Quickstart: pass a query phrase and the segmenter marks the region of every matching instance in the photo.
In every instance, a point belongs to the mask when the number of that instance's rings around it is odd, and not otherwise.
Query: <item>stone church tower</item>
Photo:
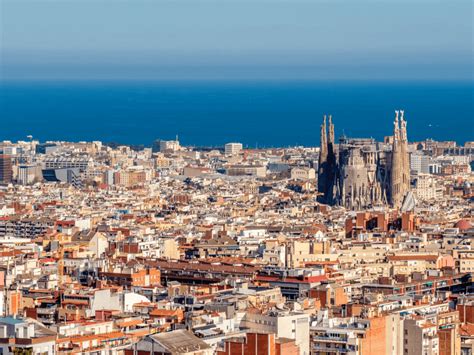
[[[406,121],[404,119],[404,111],[395,111],[396,115],[394,123],[394,133],[392,149],[391,175],[390,184],[391,203],[395,208],[399,208],[403,202],[404,198],[409,190],[410,186],[410,171],[406,125]]]
[[[321,146],[319,155],[318,174],[318,190],[320,194],[318,201],[327,204],[333,204],[334,202],[335,188],[337,168],[334,126],[332,122],[332,116],[329,114],[329,127],[326,126],[327,115],[324,115],[323,122],[321,126],[320,137]]]

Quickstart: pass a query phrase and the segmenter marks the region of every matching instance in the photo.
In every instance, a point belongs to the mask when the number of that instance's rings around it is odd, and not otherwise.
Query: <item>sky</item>
[[[58,79],[356,79],[473,80],[473,0],[468,0],[357,0],[306,1],[298,0],[176,0],[170,1],[152,0],[54,0],[0,0],[0,80]]]

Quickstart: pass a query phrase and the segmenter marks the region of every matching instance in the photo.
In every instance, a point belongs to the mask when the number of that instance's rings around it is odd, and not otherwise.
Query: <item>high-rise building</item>
[[[40,166],[36,165],[20,165],[18,168],[18,172],[16,180],[18,184],[25,185],[31,184],[32,183],[36,181],[40,181],[41,179],[41,170]]]
[[[231,156],[237,154],[239,154],[242,149],[243,149],[243,145],[240,143],[228,143],[226,144],[225,145],[225,155],[227,156]]]
[[[0,183],[10,183],[12,180],[13,175],[12,166],[12,160],[10,156],[4,154],[0,154]]]
[[[415,152],[410,155],[410,170],[415,172],[419,174],[427,174],[431,173],[429,168],[431,160],[429,156],[424,154],[421,152]]]

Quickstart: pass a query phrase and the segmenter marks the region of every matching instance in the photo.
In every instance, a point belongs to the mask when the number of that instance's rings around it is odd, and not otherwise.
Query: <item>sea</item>
[[[182,81],[174,81],[5,81],[0,83],[0,140],[26,140],[29,134],[39,141],[54,140],[81,141],[100,140],[104,142],[150,146],[155,139],[169,140],[178,137],[181,144],[202,147],[219,147],[228,142],[242,142],[246,148],[259,148],[319,145],[320,125],[324,114],[332,115],[337,137],[372,137],[379,140],[392,133],[395,110],[405,110],[410,142],[431,138],[437,140],[454,140],[460,144],[474,140],[474,81],[423,81],[354,81]]]

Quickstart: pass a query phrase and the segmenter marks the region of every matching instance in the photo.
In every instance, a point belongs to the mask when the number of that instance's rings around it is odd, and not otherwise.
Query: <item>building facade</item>
[[[4,154],[0,154],[0,183],[10,183],[12,180],[13,175],[12,168],[12,160],[10,156]]]
[[[225,147],[225,155],[227,156],[231,156],[237,154],[239,154],[242,149],[243,149],[243,145],[240,143],[226,143],[224,149]]]
[[[344,137],[340,138],[338,146],[334,142],[334,125],[329,115],[329,128],[326,127],[326,115],[321,126],[321,146],[319,158],[318,181],[319,202],[331,205],[340,205],[350,209],[360,209],[389,202],[395,207],[400,207],[410,187],[410,168],[406,124],[404,117],[404,111],[397,111],[394,123],[394,134],[390,144],[378,142],[371,138],[363,138],[351,139]]]

